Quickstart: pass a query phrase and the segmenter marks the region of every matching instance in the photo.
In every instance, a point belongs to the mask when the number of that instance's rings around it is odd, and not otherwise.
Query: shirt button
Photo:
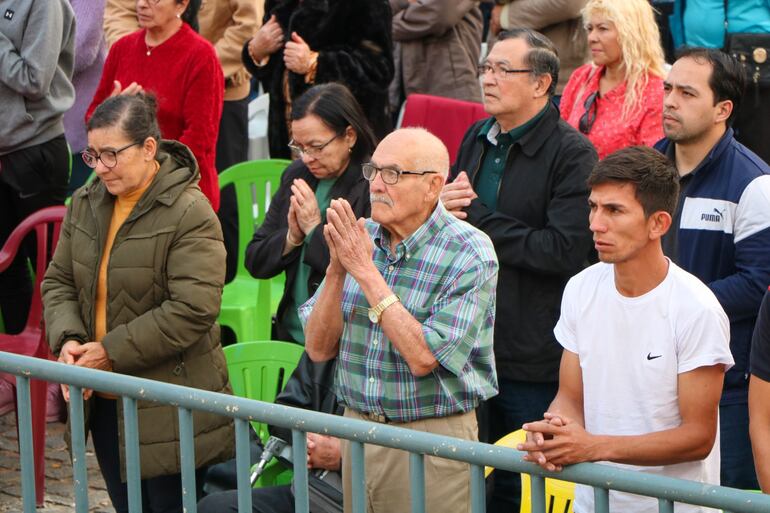
[[[406,259],[412,258],[411,257],[410,253],[407,253],[406,255]]]
[[[370,377],[369,380],[370,383],[374,383],[375,379],[374,377]]]
[[[394,266],[392,265],[391,264],[388,268],[388,270],[392,272],[394,270]]]
[[[374,346],[378,345],[378,340],[376,339],[373,340],[373,344]]]
[[[495,163],[500,163],[501,159],[500,158],[496,158],[495,161]]]

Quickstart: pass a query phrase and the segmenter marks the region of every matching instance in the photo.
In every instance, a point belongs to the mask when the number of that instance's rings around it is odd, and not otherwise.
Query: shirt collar
[[[395,262],[403,258],[407,260],[432,239],[436,234],[440,232],[447,222],[447,216],[451,216],[439,201],[428,219],[413,233],[398,244],[395,249],[395,255],[390,252],[390,233],[379,224],[375,222],[372,232],[372,238],[375,245],[379,250],[383,252],[389,261]]]
[[[724,134],[720,139],[709,151],[699,164],[689,173],[685,176],[693,176],[705,167],[717,156],[721,155],[721,151],[733,137],[734,132],[732,128],[728,127]],[[670,143],[666,149],[665,155],[674,166],[676,166],[676,155],[675,153],[676,143],[669,140]]]

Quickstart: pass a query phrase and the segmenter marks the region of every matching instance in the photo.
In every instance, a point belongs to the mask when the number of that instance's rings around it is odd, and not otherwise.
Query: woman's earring
[[[177,13],[176,16],[177,18],[181,19],[181,13]]]
[[[348,150],[350,154],[352,154],[352,150],[353,148],[351,145]]]

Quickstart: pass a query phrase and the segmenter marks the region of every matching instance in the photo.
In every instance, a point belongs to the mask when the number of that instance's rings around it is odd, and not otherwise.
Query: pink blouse
[[[626,89],[625,81],[595,100],[596,118],[587,137],[594,145],[600,159],[617,150],[628,146],[641,145],[651,146],[664,136],[662,126],[663,92],[663,79],[649,75],[647,85],[639,101],[641,106],[624,121],[622,115]],[[560,104],[561,116],[572,126],[579,130],[579,121],[586,111],[584,107],[587,98],[599,89],[599,81],[604,69],[589,63],[578,68],[571,76],[564,89]]]

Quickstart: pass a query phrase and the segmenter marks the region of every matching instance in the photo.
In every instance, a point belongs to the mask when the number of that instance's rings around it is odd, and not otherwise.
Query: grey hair
[[[560,66],[558,51],[551,40],[544,35],[534,30],[526,28],[515,28],[499,33],[497,40],[498,42],[510,39],[524,39],[530,48],[525,59],[526,63],[532,70],[533,76],[538,77],[544,75],[550,75],[552,80],[547,93],[550,98],[554,95],[558,82]]]

